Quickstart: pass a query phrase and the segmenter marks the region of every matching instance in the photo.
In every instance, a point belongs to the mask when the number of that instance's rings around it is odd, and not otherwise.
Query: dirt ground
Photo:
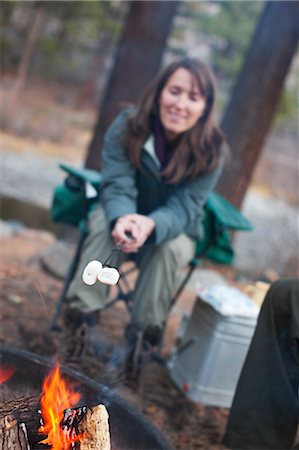
[[[40,254],[52,244],[54,238],[50,233],[25,229],[9,237],[1,238],[0,282],[1,298],[1,318],[0,341],[25,349],[40,355],[56,358],[62,343],[61,333],[50,332],[49,328],[54,309],[62,287],[62,281],[51,276],[42,269],[40,263]],[[172,382],[167,367],[154,362],[148,363],[137,388],[126,380],[119,369],[108,360],[99,350],[95,357],[85,356],[77,364],[76,369],[96,380],[111,386],[122,396],[132,404],[157,426],[165,434],[173,448],[179,450],[212,449],[223,449],[221,442],[227,418],[228,412],[227,408],[209,407],[190,401]],[[100,344],[113,344],[113,350],[122,348],[124,327],[128,320],[128,315],[123,304],[120,303],[102,314],[100,324],[97,329],[98,347],[103,348]],[[178,317],[174,316],[170,321],[166,335],[164,353],[169,352],[169,346],[177,326]],[[184,297],[187,309],[191,307],[193,298]]]

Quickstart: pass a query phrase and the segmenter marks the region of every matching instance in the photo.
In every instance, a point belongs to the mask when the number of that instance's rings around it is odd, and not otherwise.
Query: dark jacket
[[[157,245],[176,237],[183,232],[196,239],[201,239],[203,232],[202,224],[203,214],[203,207],[211,190],[215,187],[221,172],[223,165],[222,161],[213,172],[199,176],[195,179],[186,179],[176,184],[167,184],[160,175],[160,164],[155,154],[152,135],[144,144],[141,154],[141,171],[134,168],[129,159],[122,143],[125,132],[127,119],[132,110],[128,108],[119,114],[107,131],[104,141],[102,167],[102,183],[101,198],[109,223],[113,223],[117,218],[130,213],[138,213],[147,215],[153,219],[156,225],[153,243]]]

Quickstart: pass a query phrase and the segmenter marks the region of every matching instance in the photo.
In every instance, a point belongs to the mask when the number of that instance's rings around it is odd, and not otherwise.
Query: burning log
[[[58,364],[44,379],[42,396],[23,397],[0,405],[0,444],[0,448],[4,450],[30,450],[30,446],[34,448],[51,448],[55,450],[69,450],[70,448],[78,450],[110,450],[110,437],[108,419],[108,413],[104,405],[100,404],[93,407],[75,407],[80,399],[80,393],[74,390],[74,386],[62,377]]]
[[[80,450],[110,450],[110,436],[108,419],[109,417],[107,410],[104,405],[101,404],[87,410],[80,423],[78,429],[79,433],[82,437],[79,442],[80,446],[79,447]]]
[[[29,450],[37,445],[42,440],[42,436],[38,431],[41,417],[38,412],[40,396],[37,396],[20,398],[0,405],[0,448],[3,450]],[[61,425],[63,432],[68,437],[67,442],[74,442],[76,450],[111,450],[110,439],[109,425],[108,421],[109,417],[107,410],[104,405],[100,404],[90,408],[85,407],[69,409],[65,410],[63,419]],[[39,446],[38,448],[43,448],[46,446]]]
[[[6,417],[10,417],[18,423],[25,423],[28,433],[28,437],[29,441],[32,445],[38,443],[41,439],[41,435],[37,432],[40,425],[40,416],[37,411],[39,410],[40,400],[40,396],[31,396],[29,397],[21,397],[17,399],[1,404],[0,405],[0,424],[5,423]],[[6,449],[6,447],[1,446],[0,448]]]
[[[28,440],[27,431],[26,427],[24,423],[19,423],[12,415],[7,415],[0,419],[0,448],[4,450],[30,450],[30,446]]]
[[[31,421],[32,417],[32,411],[39,409],[40,396],[38,395],[36,396],[20,397],[17,399],[9,401],[5,403],[0,404],[0,419],[4,418],[7,415],[12,415],[20,421],[27,423]]]
[[[67,436],[69,441],[75,440],[77,450],[111,450],[110,441],[109,425],[108,421],[109,417],[106,407],[102,403],[91,408],[77,408],[65,410],[64,414],[64,418],[61,424],[61,427]]]

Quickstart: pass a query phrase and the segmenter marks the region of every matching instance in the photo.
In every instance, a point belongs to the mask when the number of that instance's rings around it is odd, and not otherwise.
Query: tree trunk
[[[16,79],[15,86],[13,92],[13,101],[16,102],[27,81],[28,77],[29,70],[33,55],[39,38],[43,29],[46,17],[44,5],[43,6],[41,2],[37,2],[35,8],[33,9],[34,13],[33,19],[29,30],[27,38],[24,45],[24,49],[22,55],[21,60],[18,67],[18,71]]]
[[[275,2],[269,1],[266,5],[255,33],[243,67],[233,91],[232,96],[224,116],[222,127],[228,139],[232,152],[232,157],[218,184],[218,191],[236,206],[240,207],[252,177],[253,172],[261,152],[264,140],[268,131],[281,95],[285,79],[296,51],[298,39],[299,1],[279,1]]]
[[[107,127],[118,111],[120,103],[135,102],[144,88],[156,73],[159,67],[163,53],[179,1],[135,1],[130,3],[130,8],[121,40],[119,44],[112,72],[100,106],[100,113],[95,128],[93,137],[89,147],[85,165],[90,168],[98,169],[100,165],[100,159],[103,136]]]

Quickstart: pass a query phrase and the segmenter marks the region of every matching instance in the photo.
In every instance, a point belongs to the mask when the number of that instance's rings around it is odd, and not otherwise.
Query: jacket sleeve
[[[101,199],[108,221],[111,224],[118,218],[124,215],[136,212],[136,205],[137,191],[135,183],[135,169],[130,162],[123,146],[122,141],[124,136],[127,119],[131,110],[127,109],[120,113],[108,129],[104,138],[104,142],[102,160],[102,176]]]
[[[148,215],[155,221],[156,226],[155,231],[154,241],[156,245],[175,238],[182,233],[187,232],[188,228],[192,228],[192,224],[201,223],[200,219],[203,215],[203,207],[207,200],[209,194],[214,188],[220,176],[223,165],[223,161],[221,161],[218,166],[213,172],[200,176],[193,180],[184,183],[179,186],[175,192],[167,201],[164,205],[158,208]]]

